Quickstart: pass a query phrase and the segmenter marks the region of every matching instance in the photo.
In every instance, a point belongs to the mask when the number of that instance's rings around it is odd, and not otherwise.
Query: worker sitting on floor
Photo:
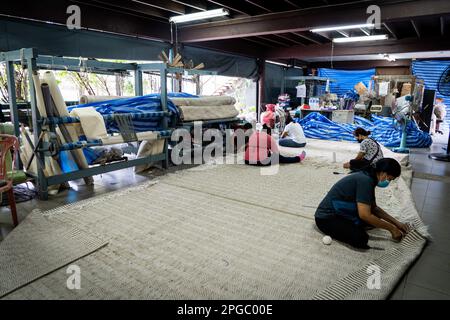
[[[399,177],[401,173],[401,168],[399,163],[394,159],[386,158],[378,161],[375,168],[350,174],[336,183],[321,202],[315,213],[315,219],[317,227],[324,233],[339,241],[344,242],[358,248],[366,249],[371,248],[367,245],[369,237],[366,232],[366,228],[381,228],[389,231],[395,241],[400,241],[409,230],[408,225],[401,223],[377,206],[375,196],[375,187],[386,188],[391,181]]]
[[[275,105],[271,104],[267,104],[269,105],[266,105],[266,111],[261,114],[262,124],[267,126],[272,129],[275,128],[275,122],[276,118]]]
[[[304,150],[300,155],[293,157],[286,157],[279,154],[279,152],[276,141],[274,139],[271,135],[271,129],[267,125],[263,125],[262,131],[257,130],[251,135],[248,143],[245,150],[245,163],[249,165],[265,166],[269,166],[273,164],[282,163],[297,163],[302,162],[306,155]]]
[[[286,120],[286,126],[281,136],[282,139],[279,140],[279,145],[285,147],[298,148],[302,148],[306,146],[306,139],[302,128],[300,124],[294,121],[293,121],[292,117],[288,113]]]
[[[378,161],[384,157],[383,153],[379,144],[373,139],[369,137],[371,133],[370,131],[367,131],[362,128],[357,128],[353,134],[355,138],[360,144],[360,151],[355,159],[351,160],[343,165],[343,167],[350,170],[355,171],[361,170],[371,166],[374,166]]]

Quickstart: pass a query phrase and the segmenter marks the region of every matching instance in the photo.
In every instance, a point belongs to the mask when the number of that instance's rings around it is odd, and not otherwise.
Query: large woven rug
[[[27,217],[25,221],[21,223],[20,227],[12,231],[5,240],[1,242],[0,249],[0,298],[36,280],[77,260],[99,249],[107,244],[107,241],[89,233],[81,230],[72,225],[49,219],[39,213],[33,213]],[[60,283],[61,286],[65,285],[66,281]]]
[[[261,175],[260,169],[243,165],[206,165],[161,177],[158,181],[97,197],[42,213],[48,220],[99,235],[108,240],[108,245],[76,261],[81,270],[81,290],[68,290],[65,283],[68,276],[64,269],[57,270],[8,295],[8,299],[295,299],[383,299],[387,297],[406,270],[422,251],[425,241],[426,231],[417,213],[408,186],[401,178],[388,189],[380,191],[377,196],[379,205],[398,218],[413,223],[418,230],[411,233],[400,243],[392,242],[388,233],[381,230],[370,231],[370,251],[358,251],[336,241],[329,246],[322,245],[322,235],[316,228],[313,219],[315,208],[332,184],[344,176],[332,174],[341,171],[340,164],[330,162],[322,157],[313,156],[301,164],[280,166],[277,175]],[[381,270],[381,288],[370,290],[367,284],[373,265]]]

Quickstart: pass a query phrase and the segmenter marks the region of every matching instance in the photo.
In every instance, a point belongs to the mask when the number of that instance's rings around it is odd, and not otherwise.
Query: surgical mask
[[[377,186],[381,188],[387,188],[389,186],[390,182],[389,180],[386,180],[378,182]]]

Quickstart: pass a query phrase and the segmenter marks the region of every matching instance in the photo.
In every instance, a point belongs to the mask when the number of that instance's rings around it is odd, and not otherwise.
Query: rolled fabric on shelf
[[[87,139],[99,139],[103,138],[107,136],[107,132],[104,120],[101,114],[92,107],[87,107],[89,108],[84,108],[74,109],[70,112],[70,116],[74,117],[78,117],[80,120],[81,126],[85,135]]]
[[[110,96],[90,95],[82,95],[81,97],[80,95],[79,103],[81,104],[85,104],[99,102],[107,101],[112,100],[122,99],[133,98],[130,96]]]
[[[178,106],[217,106],[230,105],[234,105],[236,102],[235,98],[228,96],[200,96],[197,98],[169,98],[173,103]]]
[[[62,117],[66,117],[70,115],[68,111],[64,100],[55,79],[53,72],[47,70],[44,74],[43,79],[40,83],[47,83],[49,87],[49,90],[53,100],[54,105],[56,109],[57,116]],[[65,129],[60,131],[65,135],[64,137],[67,142],[71,142],[79,140],[75,126],[76,124],[64,124],[59,126]],[[89,168],[87,161],[82,151],[83,150],[74,150],[71,152],[77,165],[81,169],[85,169]],[[83,179],[87,185],[93,185],[93,177],[87,177]]]
[[[221,106],[180,106],[178,107],[181,112],[181,116],[184,121],[207,120],[225,119],[232,118],[236,117],[239,113],[237,109],[232,105],[223,105]]]

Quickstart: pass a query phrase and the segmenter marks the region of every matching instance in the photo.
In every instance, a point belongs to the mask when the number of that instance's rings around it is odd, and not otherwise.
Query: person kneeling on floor
[[[294,148],[302,148],[306,146],[306,139],[302,128],[300,124],[294,121],[292,117],[288,114],[286,118],[286,126],[281,136],[282,140],[281,138],[278,142],[280,146]]]
[[[360,144],[360,150],[356,158],[347,163],[342,166],[345,168],[354,171],[362,170],[371,166],[374,166],[378,160],[384,158],[384,156],[380,146],[377,141],[369,137],[371,133],[370,131],[367,131],[362,128],[357,128],[353,133],[354,137]]]
[[[300,155],[293,157],[287,157],[280,155],[277,144],[275,140],[271,135],[271,129],[267,125],[263,125],[262,131],[255,131],[250,137],[248,144],[246,145],[244,158],[247,165],[265,166],[269,166],[273,164],[282,163],[297,163],[302,162],[306,155],[304,150]]]
[[[366,231],[367,228],[381,228],[389,231],[395,241],[400,241],[409,230],[407,225],[398,221],[376,205],[375,192],[375,187],[386,188],[390,182],[399,177],[401,173],[401,166],[395,159],[385,158],[377,162],[375,168],[370,169],[353,173],[340,180],[334,185],[320,204],[316,211],[315,216],[316,224],[319,230],[337,240],[347,243],[354,247],[364,249],[369,249],[368,242],[369,237]]]

